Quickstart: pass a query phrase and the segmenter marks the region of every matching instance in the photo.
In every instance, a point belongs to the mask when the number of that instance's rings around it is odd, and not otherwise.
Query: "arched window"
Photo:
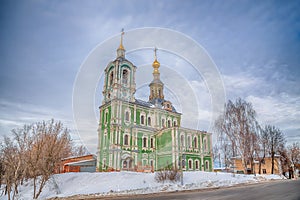
[[[194,168],[193,167],[192,160],[189,160],[188,162],[189,168],[190,170]]]
[[[145,124],[145,116],[143,115],[141,115],[141,124]]]
[[[165,127],[165,119],[162,119],[162,127]]]
[[[173,124],[174,127],[178,126],[177,125],[176,121],[174,121]]]
[[[110,77],[109,82],[111,86],[113,83],[114,75],[113,70],[110,74]]]
[[[151,117],[148,117],[148,126],[151,126]]]
[[[203,143],[203,148],[206,153],[207,151],[207,140],[208,139],[204,138]]]
[[[195,168],[198,169],[199,169],[199,161],[197,159],[195,162]]]
[[[205,161],[205,171],[209,171],[209,161]]]
[[[129,136],[126,134],[124,137],[124,145],[129,145]]]
[[[154,148],[154,139],[152,138],[150,138],[150,148]]]
[[[186,146],[183,144],[185,143],[184,139],[184,135],[181,135],[180,137],[181,147],[182,147]]]
[[[187,144],[188,142],[188,147],[191,148],[192,147],[191,144],[191,136],[188,136],[187,141],[188,139]]]
[[[171,122],[172,121],[168,120],[168,128],[172,127],[171,126]]]
[[[161,95],[161,90],[159,88],[158,92],[158,96],[160,99]]]
[[[145,136],[143,139],[143,147],[147,147],[147,138]]]
[[[127,84],[128,82],[128,70],[124,69],[123,68],[122,75],[122,82],[123,84]]]
[[[128,121],[129,121],[129,112],[127,110],[125,113],[125,120]]]
[[[197,148],[197,137],[195,135],[194,139],[193,143],[194,141],[194,148]]]

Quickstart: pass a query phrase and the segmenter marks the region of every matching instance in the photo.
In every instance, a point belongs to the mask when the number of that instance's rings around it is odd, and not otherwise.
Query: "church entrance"
[[[132,157],[128,156],[127,157],[123,157],[121,162],[122,164],[122,171],[134,171],[134,161]]]

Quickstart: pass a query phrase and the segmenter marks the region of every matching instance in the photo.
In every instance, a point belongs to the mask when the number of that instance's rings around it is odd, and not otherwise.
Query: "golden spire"
[[[123,44],[123,38],[124,32],[124,28],[122,28],[121,32],[121,36],[120,45],[118,49],[125,50]]]
[[[159,70],[158,69],[160,66],[160,64],[157,60],[157,49],[155,46],[154,53],[155,59],[152,65],[154,69],[153,73],[155,74],[159,74]]]

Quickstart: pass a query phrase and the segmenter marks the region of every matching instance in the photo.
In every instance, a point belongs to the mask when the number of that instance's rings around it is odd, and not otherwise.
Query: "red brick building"
[[[96,156],[91,154],[89,155],[75,157],[71,157],[63,159],[61,165],[59,166],[58,173],[77,172],[95,172],[96,170]]]

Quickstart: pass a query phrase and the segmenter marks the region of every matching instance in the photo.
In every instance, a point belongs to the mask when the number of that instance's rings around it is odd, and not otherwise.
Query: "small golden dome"
[[[124,49],[123,45],[121,41],[119,48],[117,49],[125,50],[125,47]]]
[[[160,64],[157,60],[156,58],[152,65],[154,68],[159,68],[160,66]]]

